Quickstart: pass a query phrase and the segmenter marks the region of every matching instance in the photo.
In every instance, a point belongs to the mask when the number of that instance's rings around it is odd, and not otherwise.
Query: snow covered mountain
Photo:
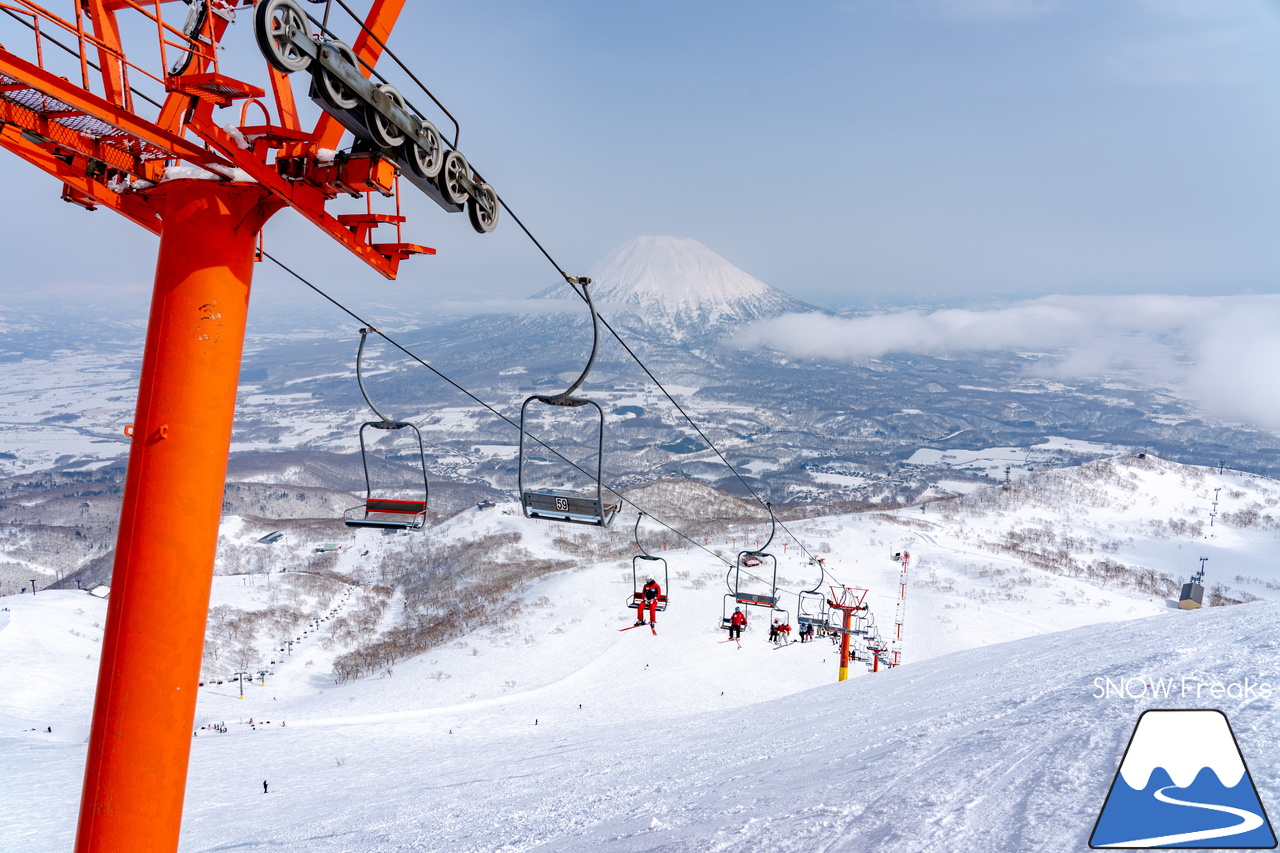
[[[695,341],[718,335],[735,326],[788,313],[819,310],[751,276],[695,240],[689,238],[641,236],[619,247],[590,269],[593,297],[611,319],[622,309],[631,315],[629,326],[639,325],[645,336],[673,343]],[[566,286],[559,284],[535,294],[535,298],[576,299]]]

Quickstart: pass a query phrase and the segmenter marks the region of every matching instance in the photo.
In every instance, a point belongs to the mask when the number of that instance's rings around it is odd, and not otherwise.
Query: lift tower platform
[[[160,238],[134,424],[124,427],[131,443],[75,848],[78,853],[163,853],[177,849],[211,581],[253,268],[263,223],[284,207],[292,208],[386,278],[394,278],[402,260],[435,250],[401,239],[400,175],[411,167],[415,185],[449,210],[468,208],[476,231],[493,230],[498,198],[458,153],[456,125],[449,151],[432,123],[374,69],[406,0],[371,0],[350,48],[293,0],[61,0],[56,11],[26,0],[0,2],[0,148],[56,178],[64,200],[87,209],[112,209]],[[231,77],[220,68],[219,53],[239,16],[236,37],[257,46],[266,59],[263,87]],[[323,113],[310,128],[301,123],[289,74],[308,65]],[[334,212],[334,201],[362,200],[357,213]],[[358,137],[347,153],[337,153],[348,131]],[[126,52],[123,36],[144,37]],[[230,107],[218,123],[214,109]]]

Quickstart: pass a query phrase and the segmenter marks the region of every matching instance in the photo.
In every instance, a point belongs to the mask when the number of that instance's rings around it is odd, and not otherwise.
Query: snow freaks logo
[[[1090,848],[1168,848],[1273,849],[1278,844],[1225,714],[1216,710],[1149,710],[1141,714],[1090,838]]]
[[[1241,682],[1226,683],[1183,676],[1179,678],[1168,678],[1132,677],[1115,680],[1110,677],[1098,677],[1093,679],[1094,690],[1092,695],[1096,699],[1111,698],[1134,699],[1182,698],[1209,699],[1270,699],[1276,691],[1269,682],[1254,681],[1247,677]]]

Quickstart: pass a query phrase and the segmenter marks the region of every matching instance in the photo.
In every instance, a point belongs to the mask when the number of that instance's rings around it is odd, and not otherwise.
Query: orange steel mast
[[[206,181],[183,180],[160,184],[151,196],[164,218],[126,480],[75,851],[168,851],[177,849],[201,657],[257,235],[262,224],[280,205],[259,187],[237,183],[208,186]]]
[[[850,640],[852,632],[852,620],[855,614],[869,609],[869,605],[864,603],[868,590],[843,587],[831,586],[831,595],[827,602],[829,607],[841,611],[843,615],[842,627],[838,630],[841,634],[841,645],[839,659],[838,681],[846,681],[848,676],[850,653]]]
[[[355,58],[347,72],[369,77],[406,0],[373,0],[354,48],[313,36],[301,7],[283,0],[193,0],[183,29],[165,22],[163,10],[172,0],[74,0],[65,18],[29,0],[0,0],[0,11],[35,35],[25,57],[11,38],[0,47],[0,147],[60,180],[63,199],[88,209],[108,207],[161,237],[134,425],[125,428],[131,444],[75,848],[78,853],[163,853],[177,848],[189,758],[197,687],[255,252],[262,225],[281,207],[292,207],[387,278],[394,278],[402,259],[435,250],[400,240],[401,214],[374,214],[369,198],[396,195],[405,156],[430,164],[425,128],[413,152],[367,145],[362,154],[332,156],[344,131],[327,108],[313,129],[301,127],[288,74],[268,58],[274,122],[261,89],[220,73],[217,48],[236,12],[255,12],[260,49],[265,17],[274,46],[284,54],[313,44]],[[496,197],[454,150],[449,179],[436,202],[451,210],[469,207],[476,230],[491,230],[496,220]],[[159,74],[129,60],[122,44],[117,12],[143,15],[158,36]],[[408,121],[430,124],[407,113],[402,100],[397,108],[375,105],[387,137]],[[363,197],[368,212],[336,216],[325,209],[339,195]],[[164,102],[145,116],[135,82],[162,89]],[[219,127],[212,108],[242,102],[238,128]],[[371,237],[381,225],[393,225],[397,239],[379,244]],[[197,166],[200,180],[170,169],[176,165]],[[247,125],[250,107],[266,118],[265,124]],[[431,194],[426,178],[422,167],[415,182]],[[53,55],[63,56],[65,67],[54,70]]]

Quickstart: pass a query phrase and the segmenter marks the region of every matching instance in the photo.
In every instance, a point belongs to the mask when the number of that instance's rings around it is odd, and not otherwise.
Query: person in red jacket
[[[747,625],[747,619],[740,607],[736,607],[729,621],[729,635],[730,639],[740,639],[742,630]]]
[[[645,625],[644,612],[647,607],[649,611],[649,621],[650,625],[656,625],[656,616],[658,600],[661,595],[661,588],[653,576],[649,576],[637,598],[637,617],[636,626]]]

